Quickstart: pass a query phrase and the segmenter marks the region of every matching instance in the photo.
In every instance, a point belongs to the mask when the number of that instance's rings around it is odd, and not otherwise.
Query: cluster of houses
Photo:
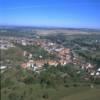
[[[12,44],[14,43],[8,42],[10,41],[0,39],[0,49],[2,50],[6,50],[12,47],[16,47]]]
[[[21,67],[26,69],[30,69],[34,71],[38,71],[44,68],[42,67],[46,64],[53,65],[53,66],[57,66],[58,63],[56,61],[48,60],[39,60],[33,61],[35,60],[29,60],[28,62],[24,63],[21,64]]]
[[[68,48],[66,48],[61,45],[57,44],[45,39],[37,39],[33,41],[33,43],[32,41],[30,45],[37,45],[41,47],[42,49],[43,47],[45,51],[46,50],[49,54],[53,54],[58,58],[54,60],[55,59],[51,60],[53,59],[43,59],[42,58],[41,54],[39,57],[42,59],[35,60],[31,60],[30,62],[30,59],[32,59],[32,54],[30,53],[28,54],[29,62],[28,60],[27,62],[22,64],[21,66],[24,68],[33,68],[33,70],[40,69],[42,68],[44,64],[49,64],[50,65],[57,66],[59,64],[64,65],[69,63],[72,62],[71,59],[71,50]],[[23,46],[27,46],[25,45],[29,43],[25,42],[25,39],[22,43]],[[24,51],[23,55],[26,56],[27,55],[27,51]]]
[[[74,55],[73,60],[74,61],[72,61],[74,65],[77,65],[81,67],[79,68],[87,72],[89,76],[95,77],[93,76],[95,76],[100,78],[100,68],[96,69],[96,65],[92,64],[89,62],[83,61],[85,60],[82,61],[78,56]]]
[[[89,74],[91,76],[95,76],[100,77],[100,68],[96,69],[95,70],[95,65],[90,64],[92,63],[83,62],[78,58],[74,55],[72,54],[76,54],[68,48],[66,48],[63,46],[55,43],[49,40],[45,39],[38,39],[40,38],[36,39],[20,38],[9,38],[11,39],[5,38],[7,39],[2,40],[4,39],[0,39],[0,49],[5,50],[12,47],[15,47],[12,42],[20,44],[24,46],[31,45],[31,46],[33,45],[37,45],[44,49],[45,50],[50,54],[53,54],[58,58],[54,60],[55,59],[51,60],[53,59],[43,59],[42,58],[41,54],[39,57],[42,59],[35,60],[32,59],[33,56],[34,55],[26,51],[23,51],[23,56],[27,56],[26,55],[28,56],[28,60],[27,61],[22,63],[21,66],[23,68],[32,69],[30,70],[37,71],[43,69],[43,65],[46,64],[52,65],[53,66],[57,66],[58,64],[65,65],[69,63],[73,63],[74,65],[78,65],[80,66],[82,70],[86,70]],[[0,69],[3,70],[5,69],[5,66],[1,66]]]
[[[34,71],[42,69],[43,65],[45,64],[54,65],[52,66],[57,66],[58,64],[65,65],[69,63],[72,63],[76,65],[80,65],[80,66],[82,70],[86,70],[89,74],[91,76],[100,76],[100,71],[99,71],[100,69],[95,70],[95,66],[90,63],[84,62],[85,63],[81,62],[81,61],[80,59],[75,57],[76,56],[72,56],[72,53],[70,49],[68,48],[66,48],[61,45],[57,44],[45,39],[34,39],[36,40],[29,42],[31,41],[26,42],[25,40],[22,40],[21,44],[24,46],[29,45],[37,45],[43,48],[47,51],[48,51],[48,53],[56,55],[58,59],[56,60],[52,60],[48,59],[44,60],[45,59],[33,60],[29,60],[28,62],[24,63],[21,65],[23,69],[24,68],[28,68],[28,69],[32,68],[33,71],[34,69]],[[32,58],[32,53],[31,55],[30,53],[28,58]],[[25,50],[24,53],[24,57],[26,53],[26,52]],[[41,58],[42,58],[41,54],[40,57]]]

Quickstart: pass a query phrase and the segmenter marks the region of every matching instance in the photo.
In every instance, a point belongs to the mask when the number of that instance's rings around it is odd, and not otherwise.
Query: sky
[[[70,27],[87,28],[100,28],[100,0],[0,0],[0,25],[13,25],[30,26],[46,26],[63,27]]]

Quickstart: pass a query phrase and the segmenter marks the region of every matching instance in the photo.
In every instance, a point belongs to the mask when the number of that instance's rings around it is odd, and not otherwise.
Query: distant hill
[[[70,35],[81,34],[83,35],[86,34],[84,35],[89,34],[100,34],[100,29],[95,29],[81,28],[68,28],[54,27],[31,27],[27,26],[29,27],[25,26],[0,26],[0,35],[4,35],[8,36],[6,35],[13,36],[13,35],[22,36],[33,35],[34,34],[46,36],[44,35],[49,35],[53,34],[51,35],[55,34],[55,35],[59,33],[66,35]]]

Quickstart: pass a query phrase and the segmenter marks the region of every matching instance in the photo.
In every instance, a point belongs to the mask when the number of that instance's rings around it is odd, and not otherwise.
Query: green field
[[[54,88],[43,88],[39,86],[41,85],[28,85],[20,84],[20,86],[16,85],[18,86],[14,86],[10,88],[11,87],[3,88],[1,91],[1,100],[100,100],[100,87],[89,88],[91,87],[87,86],[89,87],[70,87],[64,88],[66,87],[61,86]]]

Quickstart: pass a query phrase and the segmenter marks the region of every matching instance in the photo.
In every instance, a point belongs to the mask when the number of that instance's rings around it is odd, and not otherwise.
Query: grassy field
[[[75,89],[73,93],[64,97],[65,98],[61,98],[61,100],[99,100],[100,98],[100,90],[98,89],[87,89],[89,88],[82,89],[80,88],[79,90]],[[72,91],[73,91],[73,90],[72,89]]]
[[[3,88],[1,91],[1,100],[100,100],[100,87],[89,88],[91,87],[87,86],[89,87],[70,87],[64,88],[66,87],[61,86],[54,88],[43,88],[38,85],[27,85],[29,86],[21,84],[19,85],[21,86],[13,86],[12,88],[8,87],[9,88]]]

